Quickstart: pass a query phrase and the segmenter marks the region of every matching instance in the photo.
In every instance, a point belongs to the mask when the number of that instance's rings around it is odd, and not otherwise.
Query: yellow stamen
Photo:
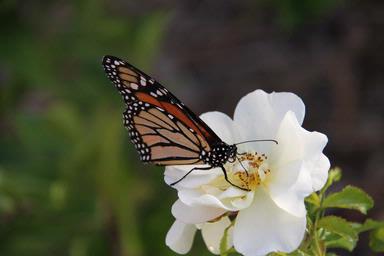
[[[225,166],[228,176],[229,180],[233,183],[244,189],[253,191],[265,181],[269,175],[271,171],[268,167],[267,158],[266,154],[259,154],[256,152],[252,153],[248,153],[241,155],[235,163],[229,163]],[[221,175],[209,183],[209,186],[204,186],[204,189],[211,190],[212,186],[220,190],[224,190],[228,189],[231,185],[225,180],[223,175]]]

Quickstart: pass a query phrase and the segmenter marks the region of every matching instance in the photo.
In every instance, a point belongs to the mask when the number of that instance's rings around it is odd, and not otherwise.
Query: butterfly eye
[[[236,159],[232,157],[230,157],[229,159],[228,157],[228,162],[233,163],[237,160]]]

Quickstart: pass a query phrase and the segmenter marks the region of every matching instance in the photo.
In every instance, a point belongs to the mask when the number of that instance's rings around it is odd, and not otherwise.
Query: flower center
[[[237,162],[233,165],[231,173],[229,174],[231,181],[243,188],[250,190],[254,190],[261,184],[265,182],[271,171],[270,172],[267,159],[269,158],[264,154],[259,154],[256,152],[252,153],[247,153],[240,156]]]
[[[240,155],[234,163],[227,163],[224,167],[227,172],[228,178],[232,183],[246,190],[254,191],[257,187],[261,185],[266,183],[269,175],[271,171],[268,164],[268,157],[264,154],[260,154],[256,152],[250,152]],[[210,182],[209,186],[203,186],[207,193],[212,186],[219,189],[223,191],[229,188],[232,185],[226,181],[223,174]]]

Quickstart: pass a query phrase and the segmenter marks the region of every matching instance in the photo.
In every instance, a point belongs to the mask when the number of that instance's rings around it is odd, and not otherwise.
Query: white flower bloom
[[[225,143],[231,144],[258,139],[276,139],[279,145],[271,142],[257,142],[238,145],[238,152],[240,161],[225,164],[229,179],[234,183],[251,191],[245,191],[232,186],[224,180],[223,172],[218,168],[207,170],[196,170],[174,186],[178,191],[178,199],[172,207],[172,213],[176,219],[167,236],[167,245],[178,253],[186,253],[190,249],[196,228],[196,224],[202,225],[202,232],[204,237],[204,226],[216,219],[228,219],[219,217],[226,214],[236,214],[231,241],[237,251],[247,256],[263,255],[276,251],[291,252],[299,246],[303,238],[306,225],[306,213],[304,198],[324,185],[326,181],[330,164],[328,159],[322,152],[327,142],[327,137],[321,133],[308,131],[301,127],[305,112],[305,106],[299,97],[291,93],[274,93],[268,94],[258,89],[242,98],[236,108],[233,120],[223,113],[211,112],[202,115],[201,117]],[[194,166],[172,166],[165,169],[165,181],[169,184],[176,181]],[[211,242],[214,253],[218,253],[216,244]],[[218,237],[222,236],[224,228],[221,228],[219,233]]]
[[[214,254],[220,254],[220,245],[222,237],[224,232],[231,224],[231,223],[228,217],[224,217],[214,222],[209,222],[201,224],[186,224],[178,220],[175,221],[168,233],[166,239],[166,244],[176,252],[180,254],[186,254],[190,249],[192,245],[195,233],[197,229],[201,230],[203,239],[209,251]],[[232,239],[233,229],[231,226],[228,231],[227,242],[227,249],[230,249],[233,245]]]

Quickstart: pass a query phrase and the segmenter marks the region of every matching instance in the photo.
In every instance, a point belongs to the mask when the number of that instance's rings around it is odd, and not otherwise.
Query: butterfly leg
[[[250,191],[249,189],[243,188],[231,182],[228,178],[227,172],[223,166],[220,166],[224,174],[225,180],[230,184],[235,187],[245,191]]]
[[[210,166],[207,167],[195,167],[193,168],[184,175],[181,178],[174,182],[169,185],[173,186],[176,185],[178,183],[188,176],[191,173],[195,170],[209,170],[213,168]]]
[[[236,156],[237,159],[240,164],[244,170],[248,178],[249,174],[248,171],[246,169],[243,165],[239,158]],[[247,152],[242,152],[244,153],[238,153],[236,154],[240,156],[247,155]]]
[[[240,164],[244,170],[248,178],[249,174],[248,171],[246,169],[239,158],[236,156],[237,159]]]

